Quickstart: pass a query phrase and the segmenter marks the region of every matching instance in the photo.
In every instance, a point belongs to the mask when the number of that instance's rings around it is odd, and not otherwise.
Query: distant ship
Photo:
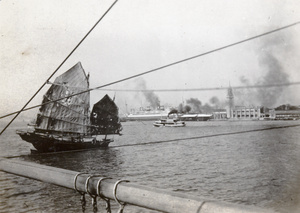
[[[89,110],[90,104],[90,93],[86,92],[89,88],[89,78],[84,71],[80,62],[58,77],[57,77],[43,98],[42,104],[37,115],[36,123],[33,125],[33,129],[25,131],[18,130],[17,133],[24,140],[30,143],[40,152],[53,152],[102,147],[106,147],[114,140],[106,138],[108,134],[119,134],[122,129],[118,115],[118,108],[112,99],[107,95],[94,105],[91,114]],[[80,94],[69,97],[69,95],[80,93]]]
[[[213,117],[213,115],[211,114],[184,114],[180,116],[180,119],[183,121],[207,121]]]
[[[124,118],[128,121],[155,120],[165,119],[169,118],[170,114],[172,114],[172,112],[176,111],[176,117],[183,121],[207,121],[212,118],[212,114],[182,114],[177,112],[177,110],[171,109],[167,109],[166,110],[164,106],[160,106],[155,110],[154,110],[149,107],[145,109],[141,107],[139,111],[136,111],[131,113],[127,116]]]
[[[129,114],[126,118],[126,120],[131,121],[137,121],[156,120],[160,119],[167,118],[170,111],[169,109],[165,109],[164,106],[160,106],[155,110],[154,110],[149,107],[148,107],[145,109],[141,107],[139,111],[136,111]]]

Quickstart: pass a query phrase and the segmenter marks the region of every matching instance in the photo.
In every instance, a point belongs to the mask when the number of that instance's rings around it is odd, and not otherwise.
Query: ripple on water
[[[275,129],[262,131],[252,131],[261,128],[279,127],[285,125],[299,124],[299,122],[266,121],[258,122],[246,122],[188,122],[186,128],[153,128],[152,122],[143,122],[143,126],[137,122],[129,122],[123,123],[123,136],[115,138],[115,142],[111,144],[111,148],[104,150],[94,150],[81,152],[49,155],[28,156],[21,158],[24,160],[77,171],[85,171],[119,179],[128,179],[135,183],[203,197],[212,200],[217,200],[254,205],[276,209],[285,212],[297,212],[300,199],[300,170],[299,166],[300,160],[300,127]],[[80,196],[71,190],[0,172],[0,212],[80,212]],[[11,130],[0,143],[1,156],[10,155],[29,154],[30,145],[23,142]],[[127,206],[129,212],[156,212],[135,207]],[[249,132],[221,135],[224,133],[248,131]],[[129,144],[141,144],[138,146],[122,146]],[[114,211],[118,210],[118,205],[113,204]],[[99,207],[105,207],[103,202]],[[91,211],[91,204],[87,209]],[[147,145],[140,145],[147,142]]]

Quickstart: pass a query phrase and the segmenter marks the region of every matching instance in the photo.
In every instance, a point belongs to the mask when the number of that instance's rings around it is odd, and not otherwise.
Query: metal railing
[[[236,213],[240,212],[247,213],[270,213],[275,211],[251,206],[242,205],[216,201],[210,201],[197,197],[180,193],[177,193],[151,187],[142,186],[123,180],[116,180],[95,175],[77,172],[38,164],[34,163],[12,159],[6,159],[4,158],[0,160],[0,170],[9,173],[53,184],[71,189],[75,189],[83,195],[87,193],[96,199],[98,196],[108,201],[111,200],[115,200],[120,204],[120,208],[119,212],[122,212],[125,204],[137,206],[157,211],[173,213],[211,213],[215,212],[222,213]]]

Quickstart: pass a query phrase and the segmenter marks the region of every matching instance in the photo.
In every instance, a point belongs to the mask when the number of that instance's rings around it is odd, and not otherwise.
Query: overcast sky
[[[120,0],[63,66],[55,76],[60,75],[79,61],[91,76],[91,87],[95,87],[143,72],[202,53],[290,24],[300,21],[300,2],[296,0],[284,1],[270,0],[266,1],[256,0],[180,0]],[[113,2],[109,0],[91,0],[87,1],[71,0],[54,0],[50,1],[30,0],[17,1],[11,0],[1,0],[0,5],[0,111],[1,115],[20,109],[58,66]],[[111,86],[108,88],[129,89],[181,89],[223,87],[234,86],[300,81],[300,38],[300,24],[285,30],[269,35],[214,53],[146,75],[140,78]],[[211,97],[216,96],[221,101],[226,101],[226,90],[219,91],[177,92],[156,92],[162,105],[168,104],[176,106],[185,99],[198,98],[203,104],[208,103]],[[273,105],[287,103],[300,105],[300,85],[269,91],[273,98],[264,104]],[[116,102],[124,112],[126,102],[129,108],[149,105],[141,93],[116,92]],[[235,103],[242,105],[260,105],[267,100],[262,92],[257,90],[235,91]],[[106,93],[103,91],[92,92],[92,103],[97,101]],[[47,87],[33,101],[31,105],[39,104]],[[114,92],[108,92],[112,97]]]

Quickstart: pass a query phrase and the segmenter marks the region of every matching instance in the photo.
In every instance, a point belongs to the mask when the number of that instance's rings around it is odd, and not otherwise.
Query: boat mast
[[[75,47],[69,54],[56,69],[48,78],[35,93],[22,108],[21,110],[17,112],[17,113],[12,119],[5,127],[0,133],[0,136],[10,125],[19,115],[27,106],[34,98],[42,89],[54,75],[61,67],[67,60],[75,51],[81,44],[85,39],[93,30],[98,24],[105,16],[111,9],[116,3],[119,0],[116,0],[108,9],[94,25],[88,32],[80,41]]]

